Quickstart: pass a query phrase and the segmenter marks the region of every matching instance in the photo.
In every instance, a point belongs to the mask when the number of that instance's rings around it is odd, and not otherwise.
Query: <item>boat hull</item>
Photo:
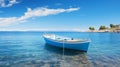
[[[71,43],[59,42],[51,40],[47,38],[44,38],[44,40],[45,40],[47,44],[54,46],[63,48],[63,47],[68,49],[72,49],[76,50],[85,51],[87,52],[89,46],[89,42],[79,43]]]

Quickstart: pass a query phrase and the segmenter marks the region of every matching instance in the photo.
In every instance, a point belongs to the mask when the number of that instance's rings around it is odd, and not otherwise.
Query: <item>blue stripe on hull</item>
[[[88,50],[89,42],[85,42],[87,43],[78,43],[74,44],[64,43],[64,48],[72,49],[79,50],[87,51]],[[46,38],[44,38],[46,42],[47,43],[51,45],[59,47],[63,47],[63,43],[52,41]]]

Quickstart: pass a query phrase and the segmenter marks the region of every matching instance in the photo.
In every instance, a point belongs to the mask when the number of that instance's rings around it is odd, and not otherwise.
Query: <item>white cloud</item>
[[[41,7],[43,8],[37,8],[33,10],[30,8],[28,8],[26,14],[25,12],[24,16],[20,17],[20,20],[27,19],[33,17],[42,16],[53,15],[65,12],[70,12],[74,11],[79,10],[79,8],[75,8],[63,9],[51,9],[45,8]]]
[[[29,8],[28,7],[27,12],[25,12],[23,16],[19,17],[14,17],[4,18],[0,18],[0,27],[8,26],[12,24],[16,24],[17,22],[17,24],[23,22],[24,22],[30,18],[36,17],[40,17],[44,16],[53,15],[65,12],[70,12],[79,10],[81,8],[76,8],[62,9],[53,9],[45,8],[41,7],[43,8],[38,8],[31,10],[33,9]]]
[[[16,17],[12,17],[8,18],[0,18],[0,22],[1,20],[0,25],[1,26],[7,26],[17,22],[18,21]]]
[[[19,3],[15,0],[0,0],[0,7],[9,7],[13,5]],[[7,2],[8,2],[8,3],[7,4]]]

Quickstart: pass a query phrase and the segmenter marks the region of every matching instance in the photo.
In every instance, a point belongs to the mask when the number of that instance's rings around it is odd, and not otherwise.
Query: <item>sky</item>
[[[48,31],[83,31],[88,30],[89,27],[92,26],[96,28],[97,29],[102,25],[109,27],[109,24],[120,24],[120,0],[0,0],[0,31],[45,31],[43,30]]]

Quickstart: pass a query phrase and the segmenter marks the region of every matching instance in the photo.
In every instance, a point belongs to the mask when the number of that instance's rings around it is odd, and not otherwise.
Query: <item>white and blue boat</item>
[[[53,34],[47,34],[43,35],[44,39],[46,42],[46,43],[50,45],[59,47],[64,48],[77,50],[86,51],[87,52],[89,46],[90,40],[86,39],[77,39],[71,38],[60,36]]]

